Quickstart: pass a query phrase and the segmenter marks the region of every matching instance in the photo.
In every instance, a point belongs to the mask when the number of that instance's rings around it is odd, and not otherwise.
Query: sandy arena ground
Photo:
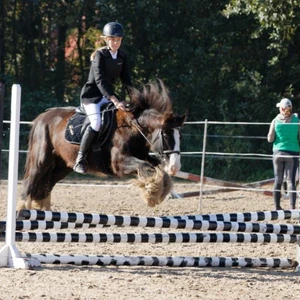
[[[273,269],[219,268],[141,267],[114,267],[55,265],[44,265],[34,270],[18,270],[6,268],[0,268],[0,299],[116,299],[120,300],[127,299],[229,299],[233,300],[242,299],[300,299],[300,276],[292,270]],[[137,190],[128,186],[128,182],[112,182],[98,181],[99,186],[58,185],[54,188],[52,196],[53,204],[53,211],[61,211],[141,216],[152,216],[198,214],[199,197],[180,199],[168,199],[155,209],[149,208],[143,203]],[[209,243],[197,244],[146,244],[46,243],[17,243],[17,248],[24,253],[86,254],[175,256],[217,256],[240,257],[269,257],[296,258],[296,244],[240,244],[235,243],[213,244]],[[241,191],[202,196],[202,213],[250,212],[274,209],[272,198],[258,193]],[[109,228],[105,229],[89,229],[84,232],[143,232],[150,233],[167,231],[176,232],[173,228],[168,230],[145,228]],[[6,213],[7,187],[6,182],[1,182],[0,219],[4,221]],[[184,181],[174,183],[176,192],[195,191],[200,187],[196,184]],[[282,200],[282,207],[289,209],[288,200]],[[292,221],[275,221],[282,224]],[[1,248],[5,243],[0,243]]]

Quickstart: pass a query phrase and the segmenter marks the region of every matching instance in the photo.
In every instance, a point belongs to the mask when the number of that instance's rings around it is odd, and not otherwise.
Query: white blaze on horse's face
[[[180,135],[179,130],[175,128],[174,130],[173,128],[174,145],[173,151],[179,151],[176,153],[172,153],[169,155],[169,159],[167,160],[164,168],[167,173],[171,175],[175,175],[179,170],[180,172],[181,165],[180,146]]]

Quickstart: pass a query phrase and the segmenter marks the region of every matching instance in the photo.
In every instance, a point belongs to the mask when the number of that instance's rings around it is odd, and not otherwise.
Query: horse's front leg
[[[146,160],[153,166],[155,167],[163,164],[163,162],[160,158],[156,157],[157,156],[148,155]]]
[[[172,187],[172,181],[169,175],[165,171],[158,167],[154,167],[146,161],[137,158],[132,156],[126,156],[118,154],[119,155],[112,156],[112,168],[116,175],[121,177],[127,174],[135,174],[137,178],[131,182],[135,185],[140,188],[143,199],[149,207],[154,207],[162,202],[166,197],[169,193]]]
[[[138,172],[138,170],[148,169],[152,169],[153,171],[154,167],[151,164],[145,161],[129,155],[126,155],[120,151],[120,150],[115,147],[113,147],[111,151],[111,167],[114,174],[119,177],[123,177],[125,175],[133,174]]]

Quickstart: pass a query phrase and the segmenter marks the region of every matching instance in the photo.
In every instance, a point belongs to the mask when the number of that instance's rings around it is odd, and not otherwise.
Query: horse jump
[[[80,224],[108,226],[137,227],[188,229],[206,230],[215,231],[235,231],[244,233],[158,233],[148,234],[140,233],[134,234],[120,233],[102,234],[94,233],[58,233],[28,232],[30,233],[16,232],[16,241],[37,242],[74,242],[119,243],[121,242],[130,243],[212,243],[225,242],[250,243],[264,242],[265,243],[297,243],[297,238],[296,234],[300,234],[300,226],[294,225],[289,225],[258,223],[231,221],[234,220],[270,220],[292,218],[299,218],[299,211],[295,210],[289,211],[282,211],[281,214],[276,211],[251,213],[246,213],[234,214],[236,213],[187,216],[155,217],[120,216],[110,215],[44,211],[25,210],[20,212],[20,217],[36,223],[27,224],[27,228],[36,229],[40,229],[38,221],[53,222],[48,224],[48,228],[70,228],[66,225],[62,226],[61,224]],[[16,228],[24,229],[23,221],[18,221]],[[0,235],[0,240],[4,240],[5,234],[3,231]],[[75,225],[69,227],[79,228],[83,227]]]
[[[246,219],[252,222],[251,217],[256,220],[272,220],[295,219],[299,218],[299,211],[295,210],[289,211],[281,211],[238,213],[184,216],[146,217],[124,216],[44,211],[24,210],[19,215],[26,220],[17,221],[16,230],[30,229],[29,230],[49,228],[87,228],[97,226],[125,226],[138,227],[192,229],[223,231],[243,231],[243,233],[224,233],[220,232],[214,233],[195,233],[191,232],[183,233],[155,233],[151,234],[141,233],[84,233],[42,232],[16,232],[15,239],[19,242],[44,242],[61,243],[65,242],[88,243],[298,243],[297,235],[300,231],[300,226],[294,225],[270,224],[245,222],[223,221],[235,219]],[[226,257],[175,257],[131,256],[87,255],[30,254],[28,258],[35,259],[45,264],[99,265],[162,266],[187,267],[251,267],[296,268],[298,263],[294,260],[285,258],[248,258],[238,257],[234,258]],[[0,227],[0,240],[5,239],[5,222],[1,222]],[[211,221],[214,220],[222,219],[222,221]]]

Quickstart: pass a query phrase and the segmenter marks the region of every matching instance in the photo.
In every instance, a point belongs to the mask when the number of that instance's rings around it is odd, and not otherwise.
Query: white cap
[[[287,99],[288,98],[283,98],[280,102],[276,104],[276,108],[277,107],[285,108],[292,107],[292,103],[291,100]]]

